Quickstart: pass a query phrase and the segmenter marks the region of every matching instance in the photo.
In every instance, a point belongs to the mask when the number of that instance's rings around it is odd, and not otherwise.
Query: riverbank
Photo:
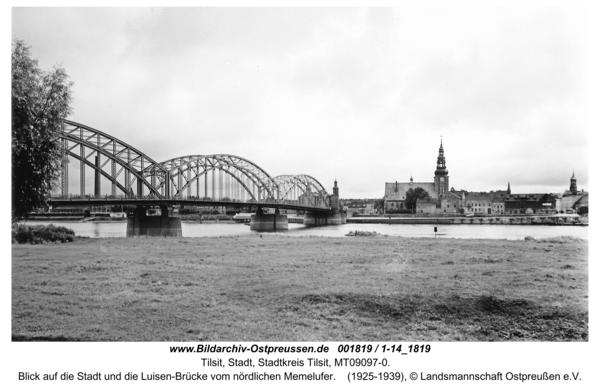
[[[83,214],[70,215],[66,214],[62,215],[56,214],[50,215],[32,215],[25,221],[30,222],[43,222],[66,221],[81,221],[85,219],[85,215]]]
[[[588,217],[581,217],[577,215],[571,216],[521,216],[511,217],[507,216],[495,217],[467,217],[463,216],[459,217],[402,217],[355,217],[347,218],[347,223],[366,224],[417,224],[440,225],[531,225],[558,226],[589,226],[589,221]]]
[[[555,240],[468,240],[390,237],[297,237],[264,234],[260,235],[194,238],[132,238],[80,239],[73,243],[57,245],[12,245],[12,340],[226,341],[393,340],[562,340],[579,341],[588,339],[588,242],[579,239]]]

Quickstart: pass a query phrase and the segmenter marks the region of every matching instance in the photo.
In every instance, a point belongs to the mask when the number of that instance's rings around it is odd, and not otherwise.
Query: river
[[[561,236],[571,236],[579,238],[588,239],[588,226],[551,226],[529,225],[468,225],[437,225],[437,236],[443,238],[507,239],[512,240],[522,239],[526,236],[531,236],[537,239],[542,238]],[[333,226],[314,227],[308,228],[301,224],[289,224],[289,231],[275,233],[293,236],[342,237],[351,231],[372,231],[391,236],[420,237],[434,237],[434,225],[418,225],[356,224],[349,224]],[[53,224],[67,227],[75,231],[77,235],[95,238],[110,237],[126,237],[126,222],[87,222],[53,221],[44,222],[34,221],[26,223],[30,225],[41,224]],[[251,231],[249,226],[239,223],[210,223],[182,222],[182,236],[187,237],[206,237],[239,235],[266,234]]]

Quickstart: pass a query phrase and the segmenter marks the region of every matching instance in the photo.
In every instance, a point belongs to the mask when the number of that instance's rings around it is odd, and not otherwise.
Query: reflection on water
[[[522,239],[526,236],[537,238],[564,236],[571,236],[588,239],[588,227],[576,226],[501,225],[438,225],[437,237],[449,238],[507,239],[511,240]],[[434,237],[434,225],[417,225],[353,224],[307,228],[300,224],[289,224],[289,230],[278,234],[298,236],[342,237],[351,231],[373,231],[392,236],[421,237]],[[260,234],[250,231],[249,226],[237,223],[206,223],[182,222],[182,233],[184,237],[206,237]],[[112,222],[86,222],[54,221],[45,223],[64,226],[74,230],[77,235],[92,237],[126,237],[126,221]],[[43,223],[35,221],[26,223],[31,225]]]

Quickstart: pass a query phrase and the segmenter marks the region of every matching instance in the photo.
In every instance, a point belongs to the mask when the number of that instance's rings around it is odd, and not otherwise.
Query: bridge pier
[[[304,226],[316,226],[337,225],[346,224],[346,220],[347,216],[346,212],[332,211],[325,211],[321,212],[311,211],[306,211],[304,218]]]
[[[181,220],[179,216],[173,216],[172,209],[165,205],[160,205],[161,215],[147,215],[148,206],[137,206],[133,214],[127,216],[127,237],[144,236],[163,236],[182,237]]]
[[[279,231],[288,230],[288,224],[287,215],[281,215],[279,209],[276,209],[275,214],[264,214],[261,207],[257,207],[256,213],[251,217],[250,228],[252,231],[265,232],[272,232]]]

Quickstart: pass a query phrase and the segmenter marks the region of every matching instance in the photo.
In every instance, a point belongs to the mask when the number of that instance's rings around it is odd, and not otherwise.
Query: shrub
[[[373,232],[365,231],[361,231],[355,230],[357,231],[351,231],[345,236],[359,236],[372,237],[376,236],[381,235],[381,234],[374,231]]]
[[[74,231],[65,227],[51,225],[33,225],[33,226],[22,224],[14,224],[12,231],[12,242],[22,244],[28,243],[31,244],[40,244],[50,242],[60,242],[62,243],[74,241],[75,237]]]

